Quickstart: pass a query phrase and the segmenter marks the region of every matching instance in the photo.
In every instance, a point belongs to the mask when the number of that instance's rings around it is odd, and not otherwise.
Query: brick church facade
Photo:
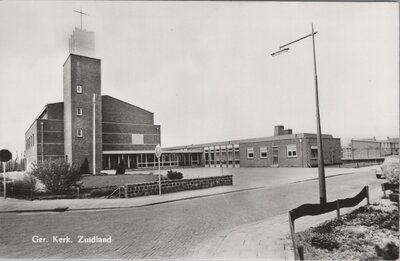
[[[26,146],[25,156],[28,168],[33,161],[49,160],[63,157],[66,161],[80,165],[87,158],[89,162],[91,172],[93,173],[93,161],[96,165],[96,174],[105,168],[103,161],[103,151],[147,151],[151,152],[160,141],[160,125],[155,125],[153,113],[117,99],[107,95],[101,96],[101,60],[76,54],[70,54],[63,67],[64,102],[47,104],[38,117],[32,124],[25,134]],[[129,165],[138,166],[133,158]],[[119,162],[113,162],[114,166]]]
[[[154,125],[154,113],[101,93],[101,59],[93,58],[94,52],[94,33],[75,28],[69,40],[69,47],[70,53],[63,66],[63,102],[47,104],[25,133],[26,146],[25,151],[26,167],[30,168],[32,163],[62,158],[68,162],[80,166],[87,157],[91,173],[98,173],[103,169],[114,169],[123,159],[128,168],[139,168],[141,161],[148,163],[148,154],[152,155],[156,145],[161,142],[161,132],[160,125]],[[122,155],[124,153],[132,155]]]

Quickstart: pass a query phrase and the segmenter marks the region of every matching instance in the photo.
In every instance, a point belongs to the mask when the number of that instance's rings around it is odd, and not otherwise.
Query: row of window
[[[28,149],[33,146],[34,146],[34,134],[32,134],[26,141],[26,149]]]
[[[204,150],[207,154],[209,150],[212,153],[214,153],[214,149],[212,148],[208,149],[208,147],[204,148]],[[226,152],[226,147],[222,147],[221,150],[221,152]],[[217,147],[215,150],[216,153],[219,153],[220,151],[219,147],[218,149]],[[228,147],[228,152],[232,152],[233,150],[231,146],[229,149]],[[239,151],[239,147],[235,147],[235,151],[237,152]]]
[[[297,146],[295,145],[287,145],[287,157],[289,158],[293,158],[297,157]],[[260,159],[264,159],[268,158],[268,150],[266,146],[262,146],[261,148],[260,146]],[[254,159],[254,148],[252,147],[248,147],[247,150],[247,158],[250,159]]]
[[[82,138],[83,136],[83,130],[81,129],[77,129],[77,136],[78,138]],[[82,108],[77,108],[76,114],[78,115],[76,116],[81,116],[83,115],[83,111]],[[82,87],[81,85],[77,85],[76,92],[80,94],[82,93]]]

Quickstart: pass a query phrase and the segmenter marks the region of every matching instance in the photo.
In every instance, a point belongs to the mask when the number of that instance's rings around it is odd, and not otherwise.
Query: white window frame
[[[81,108],[77,108],[77,116],[82,116],[83,114],[83,109]]]
[[[261,146],[260,149],[260,159],[264,159],[268,158],[268,151],[267,146]],[[267,155],[263,156],[263,154],[264,153]]]
[[[254,147],[248,147],[247,150],[247,159],[254,159]],[[252,154],[252,156],[249,155]]]
[[[82,138],[83,136],[83,130],[81,129],[77,129],[77,136],[78,138]]]
[[[290,158],[296,158],[297,156],[297,145],[295,144],[289,144],[291,145],[287,145],[287,157]]]
[[[82,93],[82,85],[77,85],[76,88],[76,92],[80,94]]]

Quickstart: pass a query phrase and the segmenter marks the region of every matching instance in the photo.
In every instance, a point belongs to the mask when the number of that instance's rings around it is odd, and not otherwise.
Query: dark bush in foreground
[[[73,185],[80,180],[81,176],[79,172],[79,168],[74,165],[69,164],[63,159],[58,159],[54,160],[46,160],[42,162],[32,164],[32,168],[29,174],[35,177],[43,183],[48,191],[54,194],[61,194],[69,189]]]
[[[170,179],[181,179],[183,178],[183,174],[181,172],[169,170],[167,173],[167,177]]]
[[[86,157],[80,168],[80,174],[89,174],[90,172],[88,159]]]
[[[377,254],[377,256],[381,257],[385,260],[397,260],[399,257],[399,248],[394,242],[390,242],[389,244],[388,242],[384,248],[381,248],[377,245],[374,247]]]
[[[117,167],[116,171],[116,175],[120,175],[125,174],[125,169],[126,171],[124,160],[121,160]]]
[[[340,246],[339,242],[335,239],[335,235],[327,234],[317,234],[311,238],[311,245],[317,248],[326,249],[330,251],[331,251],[336,248],[336,249],[340,247]]]

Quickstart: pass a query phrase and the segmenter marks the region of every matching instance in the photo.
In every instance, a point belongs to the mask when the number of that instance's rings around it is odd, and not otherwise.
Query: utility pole
[[[96,107],[95,109],[96,103],[96,94],[93,94],[93,175],[96,175],[96,123],[95,125],[96,119]]]
[[[326,185],[325,176],[323,152],[322,139],[320,119],[319,102],[318,85],[317,66],[316,62],[315,39],[314,35],[318,32],[314,32],[313,24],[311,27],[311,34],[302,37],[298,39],[281,46],[278,51],[271,54],[271,56],[275,56],[283,53],[289,51],[289,49],[287,46],[300,41],[309,37],[312,37],[313,56],[314,72],[315,93],[316,105],[316,110],[317,132],[317,136],[318,158],[318,171],[319,183],[320,203],[325,205],[327,201],[326,192]]]
[[[42,121],[41,124],[41,161],[43,165],[44,159],[44,139],[43,141],[44,134],[43,136],[44,126],[43,128],[44,123]]]

